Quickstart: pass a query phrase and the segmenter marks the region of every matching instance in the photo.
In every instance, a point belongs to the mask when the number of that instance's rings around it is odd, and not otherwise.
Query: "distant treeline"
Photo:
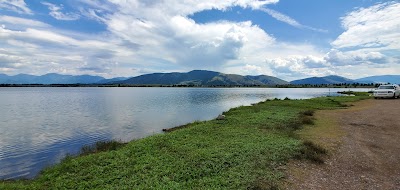
[[[375,88],[380,86],[382,84],[380,83],[340,83],[338,84],[290,84],[280,85],[276,85],[277,88]]]

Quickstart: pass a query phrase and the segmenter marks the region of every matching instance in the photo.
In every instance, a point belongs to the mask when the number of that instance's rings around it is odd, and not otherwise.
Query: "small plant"
[[[302,124],[313,125],[314,123],[313,117],[312,119],[310,116],[304,116],[304,114],[301,118],[301,122]]]
[[[316,144],[311,141],[305,140],[307,141],[304,141],[301,149],[299,153],[294,157],[297,159],[304,159],[309,160],[315,163],[319,164],[323,164],[324,162],[322,156],[327,154],[327,150],[320,146]]]
[[[80,155],[86,155],[101,152],[107,151],[116,150],[124,146],[127,143],[125,143],[118,141],[112,140],[108,140],[106,141],[99,141],[92,145],[86,145],[81,148]]]
[[[313,116],[315,112],[314,110],[307,110],[303,112],[301,112],[302,115],[309,116]]]

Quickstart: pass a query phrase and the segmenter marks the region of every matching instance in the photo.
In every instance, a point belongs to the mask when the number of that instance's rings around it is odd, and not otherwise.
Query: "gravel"
[[[335,118],[340,126],[346,133],[341,142],[341,146],[330,156],[326,159],[324,164],[320,165],[304,162],[294,162],[291,167],[295,167],[301,174],[298,173],[293,176],[289,173],[288,179],[289,189],[303,189],[318,190],[322,189],[331,190],[357,189],[374,190],[400,190],[400,99],[386,99],[372,100],[372,99],[355,103],[355,106],[347,110],[334,110],[330,115]]]

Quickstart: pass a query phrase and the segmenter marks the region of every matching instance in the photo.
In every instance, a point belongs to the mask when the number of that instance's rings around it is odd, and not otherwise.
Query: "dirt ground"
[[[344,131],[337,146],[325,160],[325,164],[316,164],[308,162],[295,161],[289,164],[288,184],[287,189],[332,190],[358,189],[369,190],[400,190],[400,99],[370,99],[355,103],[350,109],[342,110],[324,111],[324,117],[329,117],[335,120],[338,129]]]

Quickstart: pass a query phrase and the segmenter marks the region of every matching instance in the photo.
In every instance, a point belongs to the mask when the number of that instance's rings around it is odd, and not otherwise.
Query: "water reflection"
[[[212,88],[0,88],[0,179],[19,178],[32,178],[44,167],[53,164],[61,159],[68,153],[76,153],[84,144],[91,144],[99,140],[116,139],[127,141],[158,133],[164,128],[168,128],[194,121],[212,119],[222,112],[241,105],[249,105],[266,99],[287,97],[297,99],[328,95],[330,89],[284,89],[244,88],[226,88],[222,89]],[[338,90],[332,89],[331,94]]]

